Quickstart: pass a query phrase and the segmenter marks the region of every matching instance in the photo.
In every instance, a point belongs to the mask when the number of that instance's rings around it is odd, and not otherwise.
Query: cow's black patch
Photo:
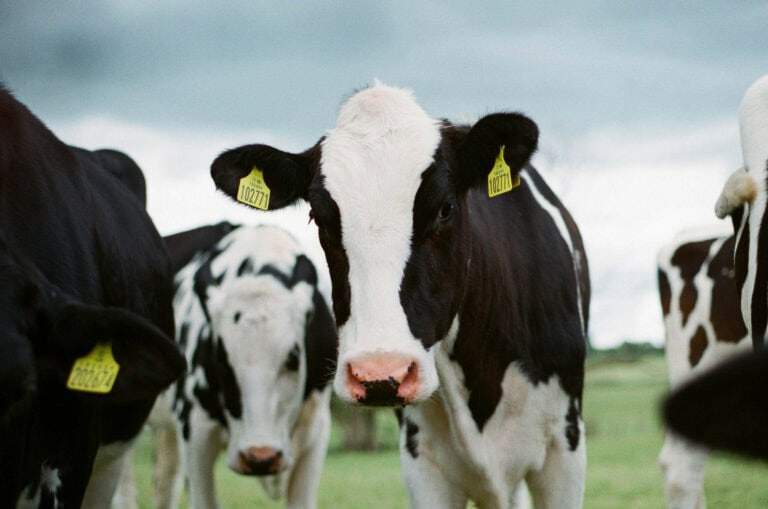
[[[312,208],[311,217],[317,224],[319,240],[324,251],[332,283],[332,300],[334,315],[337,327],[341,326],[349,319],[350,311],[349,263],[342,241],[341,220],[338,205],[324,186],[324,177],[321,173],[312,182],[308,190],[308,200]]]
[[[580,438],[580,432],[579,423],[580,415],[576,398],[570,398],[569,403],[568,411],[565,417],[566,422],[565,433],[566,440],[567,440],[571,451],[575,451],[578,446]]]
[[[181,325],[177,334],[178,343],[182,351],[185,350],[188,343],[188,337],[190,325],[187,321],[181,324]]]
[[[671,294],[671,289],[669,281],[666,274],[663,270],[659,269],[657,272],[657,278],[661,304],[663,314],[665,317],[670,314]]]
[[[752,239],[753,242],[757,242],[757,252],[755,276],[750,310],[751,314],[751,323],[752,341],[755,346],[763,345],[767,325],[768,327],[768,263],[763,263],[764,260],[768,260],[768,216],[768,210],[761,219],[761,221],[757,239]],[[764,189],[768,184],[768,176],[766,176],[766,182],[763,182]]]
[[[285,287],[290,289],[292,287],[290,277],[283,272],[275,266],[271,264],[265,264],[259,269],[258,274],[261,275],[269,275],[278,281]]]
[[[246,274],[251,274],[254,272],[254,268],[253,261],[250,257],[246,257],[239,266],[237,270],[237,277],[241,277]]]
[[[740,309],[740,300],[732,268],[735,244],[735,236],[731,235],[723,244],[711,261],[707,273],[708,277],[713,281],[711,306],[709,314],[717,341],[736,343],[746,336],[747,332]]]
[[[317,273],[314,266],[307,256],[303,255],[299,255],[296,259],[291,279],[291,288],[300,282],[304,282],[313,287],[317,285]]]
[[[314,311],[311,315],[310,320],[305,330],[304,348],[306,353],[307,371],[304,398],[308,397],[313,390],[322,391],[332,380],[336,367],[338,340],[333,318],[325,300],[316,288],[313,294],[313,301]]]
[[[193,353],[190,371],[202,368],[205,380],[204,382],[197,381],[193,388],[193,393],[202,407],[211,418],[219,422],[222,426],[226,426],[226,420],[219,395],[221,383],[219,379],[219,373],[216,366],[216,356],[213,341],[210,335],[210,327],[206,325],[201,329],[197,345]],[[183,392],[183,381],[181,381],[181,389]]]
[[[191,261],[194,256],[199,253],[207,252],[223,238],[234,230],[241,226],[224,221],[217,224],[204,226],[167,236],[163,238],[167,247],[171,260],[174,273],[176,273]]]
[[[225,408],[231,416],[237,419],[242,418],[242,407],[241,392],[234,371],[230,362],[223,342],[219,339],[216,345],[216,369],[219,376],[221,395],[222,393]]]
[[[419,455],[418,450],[418,445],[417,436],[419,428],[415,423],[410,420],[406,418],[404,421],[406,438],[405,443],[406,449],[412,458],[416,459]]]

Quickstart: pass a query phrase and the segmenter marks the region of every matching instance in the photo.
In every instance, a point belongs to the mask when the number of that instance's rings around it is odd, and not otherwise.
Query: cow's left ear
[[[276,210],[295,203],[299,200],[307,198],[307,190],[316,171],[319,148],[319,143],[307,151],[297,154],[287,152],[265,145],[247,145],[224,152],[215,159],[211,166],[211,175],[217,187],[234,200],[257,209],[266,210]]]
[[[472,126],[458,146],[456,150],[459,167],[457,182],[460,188],[467,189],[487,182],[489,174],[494,168],[497,158],[502,152],[504,161],[509,167],[512,178],[516,177],[535,151],[538,143],[538,127],[531,119],[519,113],[496,113],[485,116]]]
[[[110,402],[125,402],[155,397],[162,391],[181,376],[186,368],[186,361],[175,342],[155,325],[144,318],[124,309],[79,304],[71,301],[56,304],[52,312],[48,343],[62,370],[67,384],[78,359],[88,359],[97,345],[110,345],[112,355],[118,366],[114,385],[102,395]]]

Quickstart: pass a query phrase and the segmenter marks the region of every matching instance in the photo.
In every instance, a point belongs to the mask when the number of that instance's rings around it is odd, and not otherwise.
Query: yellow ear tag
[[[519,175],[515,175],[514,180],[511,175],[511,171],[504,159],[504,152],[505,146],[502,145],[495,161],[494,166],[488,176],[488,196],[493,197],[510,191],[521,184]]]
[[[110,392],[115,382],[119,369],[119,365],[113,357],[111,343],[98,343],[91,352],[84,356],[75,360],[66,384],[67,388],[77,391],[105,394]]]
[[[270,190],[264,180],[262,171],[258,169],[254,166],[251,172],[247,176],[240,179],[237,197],[237,201],[262,210],[268,210],[270,198]]]

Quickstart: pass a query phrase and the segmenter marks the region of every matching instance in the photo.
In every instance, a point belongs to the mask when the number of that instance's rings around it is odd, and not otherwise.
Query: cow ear
[[[536,149],[538,141],[538,127],[532,120],[522,114],[512,113],[496,113],[485,116],[470,128],[456,149],[459,166],[457,182],[460,189],[466,189],[487,182],[489,173],[494,169],[498,157],[502,152],[504,162],[508,165],[513,178],[517,176]]]
[[[319,143],[312,148],[301,154],[288,153],[266,145],[247,145],[224,152],[215,159],[211,166],[211,175],[217,187],[232,199],[250,206],[264,210],[275,210],[293,204],[300,199],[306,199],[309,185],[315,173],[318,159]],[[260,173],[259,177],[268,190],[269,198],[255,201],[247,199],[240,191],[242,181],[253,174],[255,169]]]
[[[110,344],[114,359],[118,365],[117,375],[113,387],[103,395],[111,402],[120,403],[155,397],[185,372],[186,361],[175,342],[151,322],[138,315],[123,309],[86,305],[68,302],[56,306],[53,312],[49,344],[64,367],[64,376],[69,377],[76,361],[85,357],[99,344]]]
[[[663,407],[664,418],[671,429],[699,444],[768,460],[768,407],[765,403],[768,390],[768,349],[761,349],[756,352],[749,351],[725,362],[680,386],[666,400]]]

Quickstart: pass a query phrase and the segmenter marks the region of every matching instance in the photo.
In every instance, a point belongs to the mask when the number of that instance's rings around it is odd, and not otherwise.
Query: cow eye
[[[438,221],[445,222],[450,219],[453,213],[454,207],[453,203],[449,202],[445,202],[441,207],[438,212]]]
[[[240,313],[239,311],[235,313],[233,319],[235,324],[237,324],[239,321],[241,317],[241,311]]]
[[[294,346],[289,353],[285,363],[285,368],[290,371],[298,371],[299,367],[299,349],[298,345],[294,345]]]

